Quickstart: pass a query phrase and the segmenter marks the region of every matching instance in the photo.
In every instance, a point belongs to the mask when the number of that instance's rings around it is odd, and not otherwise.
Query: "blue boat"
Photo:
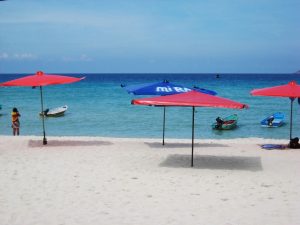
[[[284,114],[280,112],[277,112],[273,114],[274,115],[269,116],[263,120],[261,122],[261,126],[264,127],[268,127],[270,128],[275,127],[279,127],[283,124],[284,118]]]

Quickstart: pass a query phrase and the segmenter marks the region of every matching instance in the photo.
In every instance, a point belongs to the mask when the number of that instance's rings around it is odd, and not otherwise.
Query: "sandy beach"
[[[287,144],[288,140],[269,140],[256,138],[221,140],[195,140],[194,167],[190,168],[190,157],[191,153],[190,140],[167,139],[165,147],[161,145],[161,139],[137,139],[86,137],[48,137],[48,145],[42,146],[42,138],[34,136],[0,136],[0,225],[96,225],[100,224],[160,225],[204,224],[219,225],[267,225],[300,224],[300,181],[299,177],[300,165],[300,150],[262,150],[258,144]]]

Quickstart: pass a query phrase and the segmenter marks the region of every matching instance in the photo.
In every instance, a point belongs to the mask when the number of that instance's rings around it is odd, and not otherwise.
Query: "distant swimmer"
[[[217,73],[216,78],[220,78],[220,75],[218,74]]]

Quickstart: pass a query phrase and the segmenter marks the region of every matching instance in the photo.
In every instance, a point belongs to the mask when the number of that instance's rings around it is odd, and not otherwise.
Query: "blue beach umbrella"
[[[197,87],[189,88],[185,87],[182,85],[171,83],[166,80],[162,81],[164,82],[149,83],[133,85],[125,86],[127,85],[120,85],[129,93],[131,93],[135,95],[159,95],[161,96],[175,94],[184,93],[193,90],[204,93],[212,95],[218,94],[214,91],[202,88]]]
[[[202,88],[197,87],[189,88],[185,87],[185,86],[172,83],[166,80],[162,81],[164,82],[148,83],[127,86],[122,84],[121,87],[125,89],[129,94],[140,95],[156,95],[163,96],[177,94],[188,92],[194,90],[203,93],[213,95],[214,95],[218,94],[214,91]],[[166,108],[167,107],[163,106],[164,110],[163,117],[163,140],[162,144],[164,145],[165,144],[164,140],[165,134],[165,120]]]

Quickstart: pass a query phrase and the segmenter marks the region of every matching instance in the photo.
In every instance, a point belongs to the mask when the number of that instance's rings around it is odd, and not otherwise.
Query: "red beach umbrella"
[[[134,85],[127,86],[125,85],[120,85],[129,93],[131,93],[135,95],[156,95],[163,96],[182,93],[187,92],[193,90],[204,93],[212,95],[218,94],[214,91],[202,88],[195,87],[193,88],[189,88],[182,85],[175,84],[165,80],[162,82],[149,83]],[[163,136],[162,145],[166,144],[165,143],[165,133],[166,111],[166,107],[163,107]]]
[[[40,87],[41,104],[41,108],[42,112],[44,111],[43,104],[43,96],[42,87],[45,86],[51,85],[66,84],[76,82],[81,80],[85,78],[86,77],[79,78],[67,76],[55,75],[45,74],[41,71],[39,71],[35,73],[37,74],[27,76],[13,80],[1,83],[0,86],[23,86]],[[44,116],[42,117],[43,129],[43,136],[44,134],[43,142],[44,146],[47,142],[45,131]]]
[[[251,91],[251,95],[256,96],[262,96],[281,97],[286,97],[290,98],[291,102],[290,115],[290,139],[292,139],[292,127],[293,107],[293,102],[295,99],[300,97],[300,85],[297,85],[296,81],[292,81],[288,83],[289,84],[278,86],[270,87],[259,89],[255,89]]]
[[[194,121],[195,107],[208,107],[229,108],[233,108],[238,109],[249,108],[246,104],[239,103],[232,100],[216,96],[206,94],[195,91],[191,91],[185,93],[177,94],[166,96],[147,98],[132,100],[131,104],[137,105],[160,106],[171,106],[188,107],[192,107],[192,146],[192,150],[191,165],[193,168],[194,139]]]

